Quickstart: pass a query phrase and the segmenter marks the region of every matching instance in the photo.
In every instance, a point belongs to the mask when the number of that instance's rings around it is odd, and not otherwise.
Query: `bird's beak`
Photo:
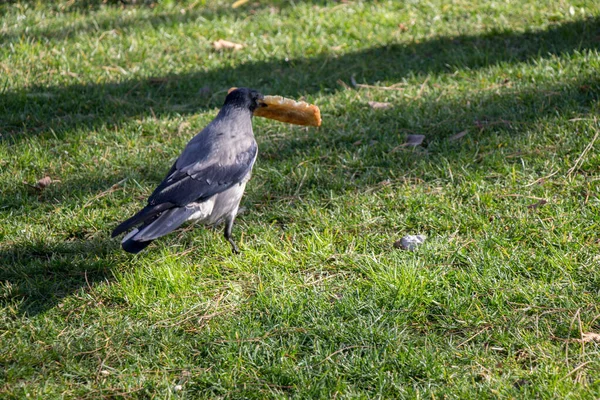
[[[258,107],[254,111],[254,116],[262,117],[293,124],[309,126],[321,126],[321,119],[320,110],[316,105],[312,105],[302,101],[296,101],[279,96],[264,96],[263,99],[258,100]],[[229,92],[236,89],[231,88]]]

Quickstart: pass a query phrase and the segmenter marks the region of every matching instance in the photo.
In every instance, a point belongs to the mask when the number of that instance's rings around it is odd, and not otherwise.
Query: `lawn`
[[[3,2],[0,11],[0,398],[103,398],[473,398],[599,399],[600,395],[600,340],[600,277],[600,1],[485,1],[251,0],[233,9],[233,1],[40,1]],[[189,226],[155,242],[136,257],[122,251],[111,230],[143,205],[188,140],[213,118],[231,86],[245,86],[318,104],[324,117],[321,128],[298,127],[258,118],[253,121],[260,152],[233,233],[243,254],[233,255],[220,230]],[[427,234],[427,241],[413,253],[395,248],[394,243],[407,234]],[[215,50],[212,43],[220,38],[244,45],[240,50]],[[407,135],[425,135],[421,145],[406,146]],[[42,188],[35,183],[48,175],[50,184]],[[371,107],[373,101],[387,103],[386,107]]]

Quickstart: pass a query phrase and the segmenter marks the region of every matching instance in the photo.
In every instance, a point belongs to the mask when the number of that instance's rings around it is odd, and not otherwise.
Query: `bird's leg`
[[[226,217],[225,223],[224,236],[231,245],[232,247],[232,251],[235,255],[240,253],[240,251],[233,239],[232,234],[232,230],[235,217],[235,213],[227,218]]]

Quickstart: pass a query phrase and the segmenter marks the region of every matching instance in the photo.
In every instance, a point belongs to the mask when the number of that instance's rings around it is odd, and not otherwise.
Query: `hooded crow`
[[[253,165],[256,159],[258,149],[253,133],[251,119],[255,110],[264,105],[261,100],[265,97],[257,91],[245,88],[238,88],[228,94],[220,111],[213,121],[208,125],[188,143],[163,180],[148,199],[148,204],[136,214],[119,225],[112,233],[112,237],[132,229],[122,240],[122,246],[125,251],[132,253],[138,253],[149,245],[152,241],[173,231],[187,221],[196,221],[206,225],[215,225],[224,221],[224,235],[230,244],[234,253],[239,253],[238,248],[232,237],[232,228],[246,184],[250,178]]]

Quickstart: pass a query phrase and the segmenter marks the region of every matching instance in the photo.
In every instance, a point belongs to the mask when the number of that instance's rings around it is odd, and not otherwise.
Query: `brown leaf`
[[[43,190],[51,184],[57,182],[61,182],[58,180],[52,180],[49,176],[45,176],[37,181],[34,185],[28,184],[29,183],[25,182],[22,183],[30,187],[39,191]]]
[[[404,23],[400,23],[398,26],[399,30],[402,32],[404,32],[408,30],[408,28]]]
[[[544,199],[542,199],[537,202],[533,204],[528,205],[527,208],[532,209],[536,209],[548,203],[548,201]]]
[[[221,39],[220,39],[212,43],[215,50],[230,49],[237,51],[238,50],[242,49],[244,46],[241,44],[236,43]]]
[[[600,334],[591,332],[586,332],[588,333],[582,333],[582,338],[578,340],[578,341],[582,343],[595,342],[600,342]]]
[[[459,139],[465,136],[468,132],[469,131],[465,130],[463,131],[453,135],[448,138],[449,141],[454,141]]]
[[[34,186],[39,189],[41,190],[45,188],[50,185],[53,181],[52,180],[49,176],[45,176],[45,177],[38,180]]]
[[[394,106],[391,103],[383,102],[369,101],[368,103],[371,108],[376,110],[381,109],[388,109]]]

